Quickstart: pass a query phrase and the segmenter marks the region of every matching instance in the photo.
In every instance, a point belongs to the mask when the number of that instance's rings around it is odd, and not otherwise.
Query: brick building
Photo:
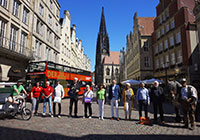
[[[153,54],[154,64],[154,77],[159,78],[164,80],[176,78],[178,79],[181,78],[186,77],[190,83],[195,82],[195,76],[198,72],[193,70],[194,64],[193,56],[192,55],[195,48],[197,44],[196,29],[196,25],[194,24],[195,18],[193,12],[192,13],[195,3],[193,0],[160,0],[160,2],[156,8],[157,12],[157,16],[154,21],[154,31],[152,35]]]

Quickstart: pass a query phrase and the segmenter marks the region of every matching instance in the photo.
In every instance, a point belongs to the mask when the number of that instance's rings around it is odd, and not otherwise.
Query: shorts
[[[13,101],[18,101],[20,99],[24,99],[23,96],[18,95],[16,96],[11,97],[13,98]]]

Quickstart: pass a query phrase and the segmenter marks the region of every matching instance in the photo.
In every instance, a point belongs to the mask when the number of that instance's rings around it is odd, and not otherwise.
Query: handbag
[[[55,97],[54,99],[54,103],[61,103],[61,97]]]
[[[87,103],[91,103],[92,102],[92,98],[84,98],[84,102]]]

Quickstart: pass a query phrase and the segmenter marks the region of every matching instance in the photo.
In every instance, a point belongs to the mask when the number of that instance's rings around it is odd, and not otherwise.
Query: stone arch
[[[23,67],[17,66],[12,66],[8,72],[9,81],[16,82],[16,81],[24,78],[26,74],[25,69],[21,68]]]

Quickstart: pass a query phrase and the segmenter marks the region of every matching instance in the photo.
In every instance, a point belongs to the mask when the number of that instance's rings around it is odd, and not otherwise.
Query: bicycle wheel
[[[24,108],[23,107],[21,114],[23,120],[30,120],[32,116],[32,113],[30,109]]]

